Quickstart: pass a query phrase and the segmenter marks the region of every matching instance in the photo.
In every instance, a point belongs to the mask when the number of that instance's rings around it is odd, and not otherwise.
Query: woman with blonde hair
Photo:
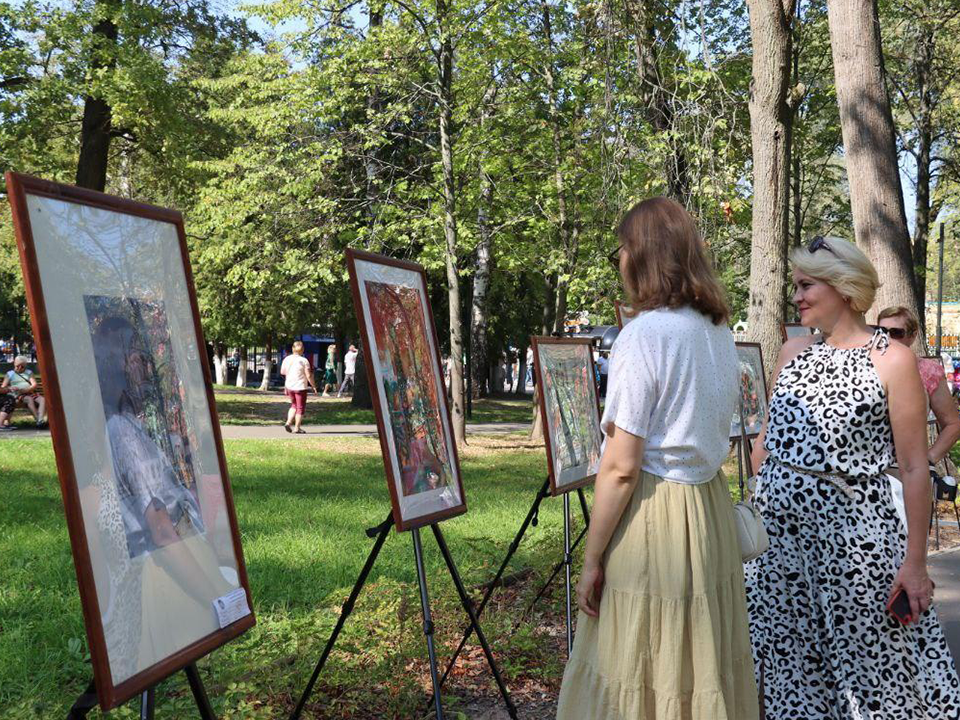
[[[960,717],[960,682],[932,605],[933,587],[926,568],[926,541],[930,503],[925,424],[926,404],[915,357],[908,347],[890,342],[886,331],[869,329],[864,319],[879,285],[877,273],[865,255],[852,242],[818,237],[792,253],[794,297],[803,326],[820,328],[822,335],[789,339],[780,351],[767,421],[753,449],[753,459],[759,470],[754,500],[763,517],[771,547],[747,567],[747,590],[753,648],[766,720],[937,720]],[[886,469],[896,458],[899,464],[910,531],[907,535],[892,502]],[[899,597],[908,603],[902,623],[887,611],[888,602]]]
[[[575,644],[563,678],[557,717],[561,720],[757,720],[758,706],[747,624],[742,564],[728,484],[719,469],[728,452],[730,427],[738,390],[738,359],[732,335],[726,325],[730,311],[693,219],[676,201],[655,197],[635,205],[620,222],[617,264],[634,316],[613,345],[606,406],[602,420],[605,443],[595,487],[595,499],[577,596],[580,609]]]

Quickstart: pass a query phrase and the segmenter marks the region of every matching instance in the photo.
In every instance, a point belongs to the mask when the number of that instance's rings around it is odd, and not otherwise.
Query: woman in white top
[[[757,720],[759,712],[747,624],[743,571],[728,483],[719,469],[729,450],[729,432],[736,399],[739,366],[733,338],[726,324],[730,310],[692,218],[678,203],[663,197],[641,202],[627,213],[617,230],[621,244],[618,267],[635,317],[621,332],[612,350],[608,396],[602,424],[606,439],[596,483],[594,507],[577,595],[580,609],[575,644],[564,675],[558,709],[559,720]]]
[[[307,389],[312,388],[316,394],[317,390],[314,382],[312,366],[309,361],[303,356],[304,348],[303,342],[298,340],[293,343],[292,354],[285,357],[280,370],[280,374],[285,377],[285,394],[292,400],[284,427],[287,432],[299,434],[305,434],[301,427],[303,416],[305,412]]]

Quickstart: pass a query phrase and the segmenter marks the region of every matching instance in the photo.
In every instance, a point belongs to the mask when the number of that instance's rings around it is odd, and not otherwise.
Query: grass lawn
[[[226,448],[258,623],[254,629],[198,663],[219,718],[286,718],[298,698],[372,543],[363,530],[383,520],[389,509],[378,443],[368,438],[311,438],[301,441],[229,441]],[[0,683],[0,718],[14,720],[62,717],[90,679],[86,640],[50,441],[11,438],[0,441]],[[307,718],[417,718],[430,689],[410,535],[391,533],[354,613],[321,676]],[[562,553],[562,501],[549,498],[542,506],[539,526],[530,529],[507,573],[518,581],[498,591],[485,615],[484,625],[523,717],[540,717],[522,709],[556,695],[564,663],[561,583],[538,609],[513,628],[526,604]],[[475,437],[461,455],[469,512],[442,525],[466,585],[474,588],[493,574],[530,505],[545,473],[544,449],[521,436]],[[450,656],[465,618],[430,532],[423,536],[440,661]],[[471,643],[445,690],[445,700],[452,708],[496,692],[477,645]],[[160,686],[157,715],[164,719],[196,717],[182,673]],[[131,702],[110,717],[138,718]],[[575,515],[575,533],[583,525]]]
[[[277,423],[285,420],[290,403],[281,391],[262,392],[257,390],[228,388],[224,386],[216,386],[215,394],[220,421],[225,425],[256,425]],[[304,424],[315,425],[375,424],[374,411],[354,407],[349,399],[323,398],[311,393],[308,397]],[[473,403],[473,415],[467,422],[482,423],[532,422],[532,402],[530,397],[518,397],[503,395],[478,400]]]
[[[372,543],[362,531],[386,517],[388,502],[377,440],[361,438],[318,438],[305,441],[233,441],[226,446],[258,621],[253,630],[199,663],[220,718],[285,718],[307,678]],[[51,447],[48,440],[7,439],[0,444],[0,700],[0,715],[4,720],[61,717],[90,679],[86,642]],[[393,534],[385,545],[366,590],[319,683],[313,717],[416,718],[428,681],[410,534]],[[461,456],[470,512],[442,526],[468,587],[492,575],[529,506],[546,470],[542,448],[516,437],[477,439]],[[540,622],[536,616],[514,633],[509,632],[519,604],[491,605],[485,627],[509,678],[556,688],[563,655],[556,650],[560,637],[538,638]],[[423,535],[441,657],[448,656],[464,619],[430,532]],[[529,532],[510,571],[527,568],[541,575],[560,557],[562,541],[561,501],[546,501],[539,526]],[[158,700],[158,718],[195,717],[182,675],[163,684]],[[468,645],[468,677],[450,679],[448,696],[454,706],[464,684],[492,691],[476,647]],[[132,706],[126,706],[111,717],[136,717]],[[562,597],[558,592],[546,606],[558,611]]]

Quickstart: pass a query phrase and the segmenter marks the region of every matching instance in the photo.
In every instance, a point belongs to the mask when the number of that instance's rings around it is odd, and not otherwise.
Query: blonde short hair
[[[843,296],[849,298],[852,309],[860,313],[866,313],[874,302],[880,283],[877,272],[870,260],[854,243],[838,238],[833,237],[824,239],[825,246],[812,253],[805,247],[798,247],[791,252],[790,261],[794,268],[809,276],[823,281],[829,284]]]
[[[304,349],[304,345],[302,341],[297,340],[292,343],[292,352],[296,354],[303,354]]]

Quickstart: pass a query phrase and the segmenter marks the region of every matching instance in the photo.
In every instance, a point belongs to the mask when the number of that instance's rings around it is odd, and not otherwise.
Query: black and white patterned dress
[[[766,720],[942,720],[960,718],[960,681],[934,610],[929,610],[918,625],[902,626],[885,612],[886,600],[905,553],[906,535],[891,499],[889,483],[883,471],[894,459],[893,439],[885,393],[870,356],[872,348],[884,353],[889,341],[880,331],[861,348],[837,349],[822,341],[813,343],[783,368],[777,379],[771,403],[764,447],[770,454],[760,469],[755,500],[770,536],[770,550],[745,567],[750,630],[758,681],[763,676]]]

